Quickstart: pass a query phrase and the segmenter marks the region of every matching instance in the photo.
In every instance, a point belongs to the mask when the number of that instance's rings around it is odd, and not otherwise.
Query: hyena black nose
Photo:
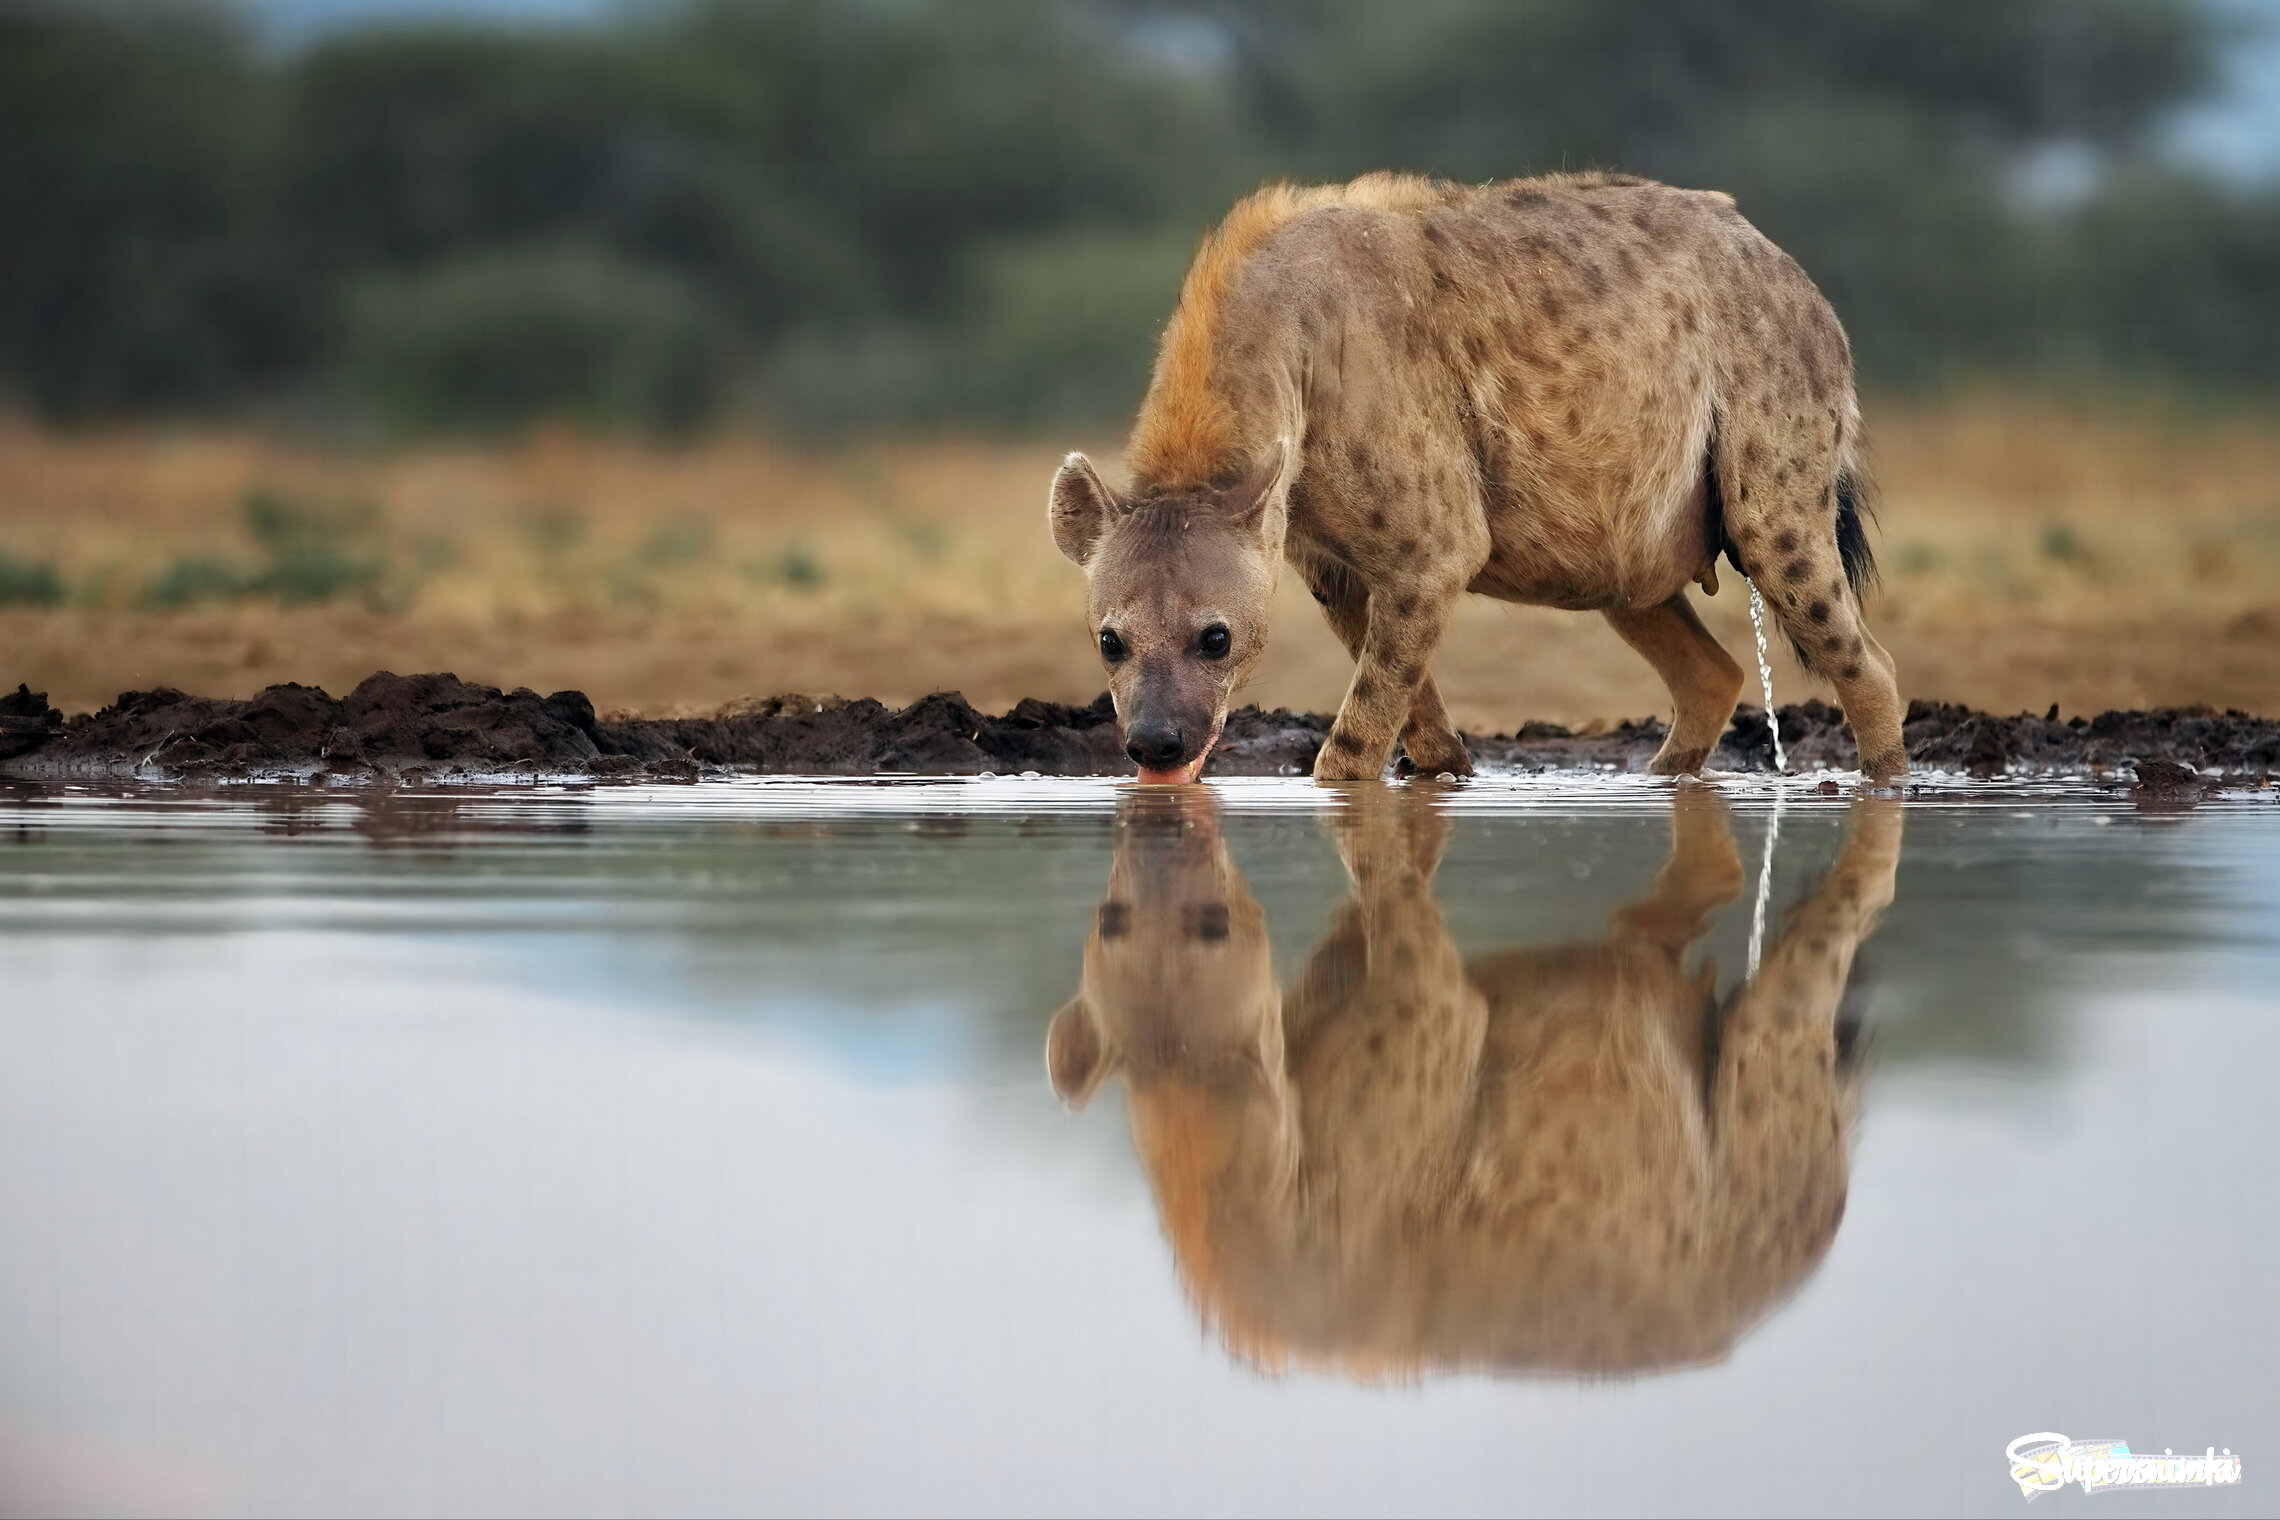
[[[1184,740],[1178,728],[1169,723],[1142,721],[1133,724],[1126,732],[1126,753],[1137,763],[1145,767],[1155,768],[1168,766],[1184,758]]]

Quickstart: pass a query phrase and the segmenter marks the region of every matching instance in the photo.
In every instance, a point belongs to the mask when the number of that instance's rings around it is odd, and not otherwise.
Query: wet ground
[[[0,697],[0,777],[161,781],[316,780],[345,787],[577,777],[625,782],[734,774],[1130,775],[1107,694],[1084,707],[1027,699],[1002,714],[981,713],[956,692],[938,692],[900,709],[869,699],[786,695],[740,702],[706,718],[601,717],[582,691],[505,691],[442,673],[402,676],[379,671],[338,700],[315,686],[278,684],[245,699],[202,698],[171,689],[125,692],[106,708],[68,718],[25,684]],[[2202,707],[2115,711],[2060,721],[2059,710],[2006,717],[1921,699],[1908,709],[1903,737],[1917,767],[1984,778],[2027,776],[2145,780],[2136,767],[2153,762],[2155,787],[2263,785],[2280,761],[2280,721]],[[1577,730],[1530,722],[1514,733],[1464,735],[1481,771],[1501,775],[1581,768],[1643,774],[1666,732],[1652,717]],[[1331,727],[1328,715],[1246,707],[1231,713],[1204,772],[1206,778],[1306,775]],[[1776,714],[1791,773],[1857,767],[1857,752],[1838,708],[1816,699],[1781,707]],[[1775,730],[1762,709],[1742,707],[1708,765],[1716,771],[1775,771]]]
[[[1940,782],[1906,803],[1732,777],[1706,788],[1574,772],[1487,785],[1325,791],[1268,778],[1146,794],[1100,780],[712,781],[680,786],[162,790],[0,784],[0,1477],[6,1513],[2019,1513],[2005,1445],[2033,1432],[2243,1457],[2241,1486],[2042,1499],[2111,1514],[2265,1514],[2280,1435],[2280,1117],[2280,805],[2261,795]]]

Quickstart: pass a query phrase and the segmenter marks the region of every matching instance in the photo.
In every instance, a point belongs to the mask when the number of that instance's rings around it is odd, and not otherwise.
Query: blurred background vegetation
[[[2212,175],[2160,148],[2162,126],[2212,91],[2250,12],[2182,0],[956,0],[702,0],[574,9],[574,23],[533,26],[427,8],[386,23],[281,35],[257,2],[0,0],[0,397],[55,422],[158,416],[311,425],[383,435],[502,432],[543,417],[672,436],[728,418],[761,418],[786,434],[868,425],[1019,429],[1106,424],[1129,411],[1194,236],[1233,196],[1271,176],[1329,179],[1389,165],[1473,180],[1596,164],[1728,191],[1825,286],[1853,333],[1866,379],[1889,392],[1978,380],[2207,395],[2271,391],[2280,367],[2280,189]]]
[[[378,666],[589,692],[604,707],[703,713],[750,694],[832,690],[903,702],[948,687],[994,709],[1028,696],[1087,702],[1100,690],[1080,584],[1039,524],[1043,482],[1072,443],[1112,460],[1194,241],[1234,198],[1272,176],[1324,181],[1388,165],[1472,181],[1599,165],[1728,191],[1825,286],[1856,339],[1882,496],[1885,588],[1871,615],[1910,692],[2009,711],[2200,703],[2280,710],[2280,0],[303,0],[0,0],[0,690],[24,679],[70,710],[161,683],[224,696],[291,679],[345,690]],[[1458,720],[1481,730],[1662,711],[1662,685],[1596,618],[1468,599],[1435,669]],[[1247,698],[1332,708],[1351,664],[1293,581]],[[1728,648],[1750,647],[1741,597],[1702,604]],[[1782,700],[1817,689],[1776,649]]]

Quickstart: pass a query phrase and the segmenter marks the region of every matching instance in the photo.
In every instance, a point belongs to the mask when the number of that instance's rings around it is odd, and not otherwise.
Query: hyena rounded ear
[[[1071,1111],[1081,1110],[1115,1065],[1114,1055],[1107,1047],[1098,1024],[1080,994],[1064,1004],[1051,1021],[1046,1052],[1048,1075],[1055,1093]]]
[[[1284,504],[1297,464],[1298,453],[1288,438],[1278,438],[1262,451],[1242,481],[1221,498],[1222,509],[1236,522],[1247,525],[1262,521],[1267,512]]]
[[[1121,509],[1121,502],[1082,453],[1071,452],[1053,478],[1049,504],[1049,520],[1055,543],[1064,555],[1080,565],[1085,564],[1113,514]]]

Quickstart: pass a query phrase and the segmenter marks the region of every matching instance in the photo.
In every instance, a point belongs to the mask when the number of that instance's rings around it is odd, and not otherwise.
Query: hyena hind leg
[[[1700,621],[1683,591],[1671,600],[1642,611],[1608,611],[1603,614],[1618,634],[1653,666],[1671,692],[1674,714],[1671,730],[1648,768],[1655,775],[1682,775],[1698,773],[1725,731],[1743,687],[1744,673]]]
[[[1863,772],[1870,780],[1887,781],[1906,774],[1908,764],[1902,732],[1904,713],[1893,660],[1867,629],[1858,595],[1848,580],[1838,542],[1838,511],[1834,472],[1811,476],[1802,468],[1788,472],[1789,491],[1778,481],[1754,482],[1745,496],[1755,510],[1748,517],[1729,523],[1729,534],[1774,617],[1807,669],[1831,682],[1856,740]],[[1811,477],[1822,481],[1818,493],[1797,491],[1795,484]]]

